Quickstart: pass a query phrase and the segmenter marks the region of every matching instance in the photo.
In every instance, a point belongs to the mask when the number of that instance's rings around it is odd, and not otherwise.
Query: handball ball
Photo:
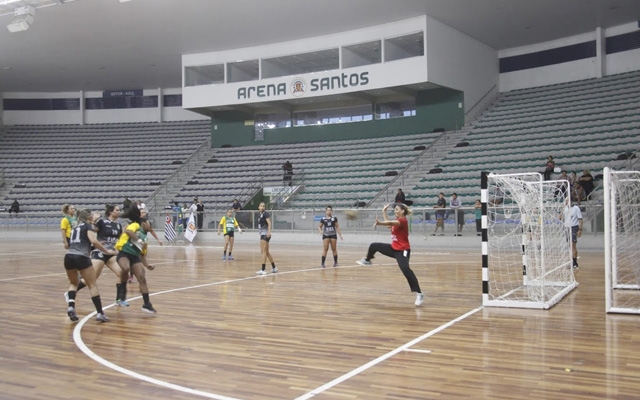
[[[357,219],[358,213],[357,211],[353,210],[346,210],[345,213],[347,219],[349,220],[353,220]]]

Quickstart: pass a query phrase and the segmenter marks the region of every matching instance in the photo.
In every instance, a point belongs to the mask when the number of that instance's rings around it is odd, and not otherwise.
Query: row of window
[[[247,60],[223,63],[213,65],[191,66],[185,67],[185,86],[194,86],[240,82],[297,75],[377,64],[413,57],[424,56],[424,32],[417,33],[328,49],[319,51],[269,58]]]
[[[49,111],[72,110],[80,110],[80,98],[74,98],[40,99],[3,99],[3,109],[9,111]],[[158,96],[130,96],[107,98],[85,98],[85,110],[112,109],[158,108]],[[175,95],[163,95],[163,107],[182,107],[182,95],[177,94]]]
[[[347,107],[336,109],[330,109],[288,113],[261,114],[255,115],[255,126],[256,130],[281,128],[286,128],[294,126],[304,126],[319,125],[377,120],[414,116],[416,115],[415,100],[409,100],[408,101],[381,103],[374,106],[366,105]]]

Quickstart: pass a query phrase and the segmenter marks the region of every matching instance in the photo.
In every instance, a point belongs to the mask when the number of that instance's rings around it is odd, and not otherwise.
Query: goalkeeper
[[[131,220],[131,222],[125,229],[115,246],[119,252],[117,258],[118,263],[122,271],[122,275],[116,302],[120,305],[129,306],[126,301],[127,289],[127,277],[131,269],[138,280],[139,286],[144,302],[142,307],[143,311],[153,314],[157,313],[156,312],[149,300],[149,292],[145,275],[145,267],[151,271],[156,267],[147,263],[146,257],[148,240],[147,233],[152,229],[148,221],[142,221],[141,212],[137,207],[132,207],[122,216]]]

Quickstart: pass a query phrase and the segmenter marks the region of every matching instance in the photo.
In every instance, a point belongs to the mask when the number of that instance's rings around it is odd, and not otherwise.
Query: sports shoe
[[[321,268],[325,268],[325,264],[321,264],[320,266]]]
[[[578,269],[579,267],[577,263],[573,264],[573,269]]]
[[[108,322],[111,320],[104,314],[98,313],[96,316],[96,321],[101,322]]]
[[[372,265],[370,261],[367,261],[367,260],[363,258],[363,259],[357,261],[357,265],[358,264],[362,266],[370,266]]]
[[[69,302],[69,293],[68,291],[64,293],[65,302],[68,304]]]
[[[422,293],[417,293],[415,304],[415,306],[419,306],[423,303],[424,299],[424,294]]]
[[[278,272],[278,268],[277,267],[273,267],[271,272],[273,273],[277,273]]]
[[[337,262],[333,264],[333,267],[338,267],[338,263]]]
[[[78,321],[79,319],[76,312],[74,307],[68,307],[68,309],[67,313],[71,321]]]
[[[128,307],[131,305],[125,300],[121,300],[119,299],[115,301],[118,306]]]
[[[266,271],[264,270],[260,270],[255,273],[258,275],[266,275]]]
[[[235,260],[234,257],[233,258],[230,254],[227,258],[227,260]]]
[[[226,255],[223,255],[222,258],[223,262],[224,261],[227,259]]]
[[[151,314],[156,314],[156,310],[153,307],[151,303],[147,304],[143,304],[142,309],[144,311]]]

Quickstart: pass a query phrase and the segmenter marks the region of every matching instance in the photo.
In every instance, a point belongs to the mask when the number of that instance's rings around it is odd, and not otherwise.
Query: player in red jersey
[[[417,293],[415,304],[417,306],[421,305],[424,300],[424,296],[421,290],[416,276],[409,266],[410,250],[410,245],[408,237],[409,231],[407,217],[412,213],[405,204],[395,204],[394,211],[396,220],[389,220],[387,214],[387,210],[391,204],[387,204],[382,208],[383,216],[383,221],[376,219],[374,226],[385,226],[390,227],[392,238],[391,244],[383,243],[374,243],[370,244],[366,257],[356,263],[365,266],[371,266],[370,260],[374,258],[375,253],[379,252],[389,257],[395,258],[402,272],[406,278],[412,291]]]

